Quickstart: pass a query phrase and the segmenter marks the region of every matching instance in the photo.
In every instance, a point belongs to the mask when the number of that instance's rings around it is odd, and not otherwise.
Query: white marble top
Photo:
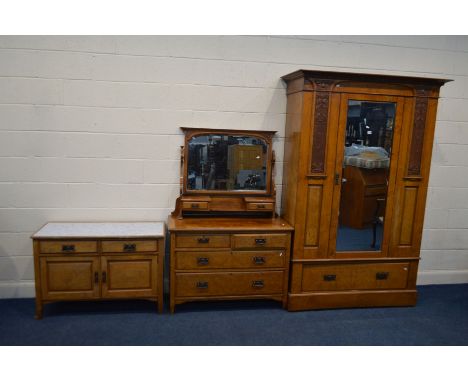
[[[148,237],[164,237],[165,231],[165,227],[163,222],[139,222],[117,223],[102,223],[98,222],[88,223],[60,223],[48,223],[44,226],[31,237],[36,239],[41,238],[113,238]]]

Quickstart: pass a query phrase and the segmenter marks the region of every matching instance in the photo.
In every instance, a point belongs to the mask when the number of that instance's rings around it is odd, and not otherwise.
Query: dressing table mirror
[[[182,127],[185,134],[185,143],[182,147],[181,162],[180,193],[173,216],[180,218],[187,216],[211,216],[215,215],[224,216],[239,216],[248,215],[262,217],[268,216],[275,217],[275,200],[276,194],[273,177],[275,158],[272,148],[272,139],[275,131],[228,130],[220,129],[214,130]]]

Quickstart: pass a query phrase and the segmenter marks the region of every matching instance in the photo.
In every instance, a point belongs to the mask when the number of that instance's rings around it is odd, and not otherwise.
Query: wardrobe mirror
[[[187,190],[241,191],[264,192],[267,186],[267,167],[268,145],[266,141],[257,136],[221,134],[204,134],[193,136],[188,142],[187,185]]]
[[[345,132],[344,155],[342,168],[339,216],[339,224],[337,232],[336,251],[379,251],[381,247],[385,220],[385,213],[387,198],[387,193],[396,106],[396,103],[349,100]]]

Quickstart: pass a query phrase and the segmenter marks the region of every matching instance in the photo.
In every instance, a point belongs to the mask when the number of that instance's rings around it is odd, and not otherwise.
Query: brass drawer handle
[[[262,280],[255,280],[252,282],[252,286],[253,288],[257,288],[259,289],[264,287],[264,281]]]
[[[75,250],[75,245],[62,245],[62,251],[65,252],[74,252]]]
[[[390,272],[377,272],[376,275],[376,280],[384,280],[388,279],[389,273]]]
[[[100,273],[96,272],[94,274],[94,282],[97,284],[99,281],[99,274]]]
[[[209,258],[205,257],[198,257],[197,260],[197,264],[200,265],[207,265],[209,262]]]
[[[265,205],[259,204],[257,204],[257,209],[265,209]]]
[[[103,271],[102,274],[102,282],[105,283],[106,283],[107,279],[107,276],[105,271]]]
[[[202,244],[206,244],[209,243],[210,239],[208,238],[198,238],[198,243]]]
[[[266,239],[264,238],[259,238],[255,239],[255,244],[258,245],[265,245],[266,243]]]
[[[136,244],[132,243],[133,244],[124,244],[123,249],[126,252],[132,252],[136,251]]]
[[[266,261],[265,257],[261,256],[254,256],[253,259],[254,264],[261,265],[265,264],[266,262]]]
[[[199,204],[197,203],[192,203],[191,206],[191,208],[195,208],[193,209],[199,208]]]
[[[326,274],[328,275],[324,275],[323,278],[324,281],[335,281],[336,279],[336,275],[334,274]]]
[[[208,282],[206,281],[200,281],[196,283],[196,287],[199,289],[208,289]]]

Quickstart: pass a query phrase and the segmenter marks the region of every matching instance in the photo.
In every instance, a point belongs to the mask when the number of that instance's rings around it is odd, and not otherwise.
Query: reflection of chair
[[[385,207],[385,198],[377,198],[376,201],[376,207],[373,220],[373,240],[371,244],[371,248],[375,248],[376,246],[377,227],[379,224],[383,226]]]

